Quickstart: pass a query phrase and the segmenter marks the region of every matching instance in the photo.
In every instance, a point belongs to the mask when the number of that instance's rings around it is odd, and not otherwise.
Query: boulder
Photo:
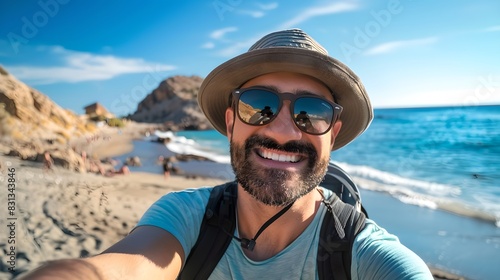
[[[188,129],[209,129],[213,127],[210,124],[199,108],[197,101],[197,95],[203,79],[196,76],[186,77],[188,76],[173,76],[161,82],[159,86],[155,89],[139,103],[136,111],[128,117],[135,121],[139,122],[158,123],[167,125],[169,130]]]

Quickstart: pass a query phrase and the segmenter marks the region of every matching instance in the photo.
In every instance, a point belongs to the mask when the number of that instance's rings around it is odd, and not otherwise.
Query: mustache
[[[317,152],[313,145],[310,143],[298,141],[290,141],[283,144],[279,144],[273,139],[257,135],[252,135],[254,136],[249,137],[245,143],[245,149],[247,153],[255,147],[260,146],[264,148],[286,152],[295,153],[304,153],[310,156],[316,156]]]

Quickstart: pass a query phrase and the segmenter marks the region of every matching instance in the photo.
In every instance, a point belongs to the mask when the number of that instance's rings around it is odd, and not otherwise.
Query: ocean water
[[[498,226],[500,218],[500,106],[428,108],[376,110],[373,124],[361,137],[340,151],[332,153],[332,159],[355,166],[349,169],[353,176],[367,177],[383,183],[385,191],[390,192],[405,202],[428,205],[430,207],[444,207],[451,211],[459,211],[466,215],[478,215],[486,219],[495,219]]]
[[[413,108],[401,109],[376,109],[374,119],[368,130],[353,142],[339,150],[331,153],[331,159],[348,172],[361,189],[361,196],[372,218],[398,236],[403,242],[432,265],[464,275],[470,279],[495,279],[500,273],[500,269],[497,264],[500,259],[500,106],[479,106],[473,107]],[[150,142],[151,138],[135,142],[133,154],[124,155],[121,159],[134,154],[140,156],[145,165],[137,170],[162,173],[161,168],[155,161],[158,155],[167,155],[172,152],[200,155],[212,159],[215,163],[175,163],[182,169],[192,174],[230,179],[234,178],[229,162],[229,145],[227,139],[216,131],[184,131],[176,133],[167,149],[162,145]]]
[[[493,221],[500,227],[500,106],[414,108],[398,109],[376,109],[374,119],[367,131],[347,146],[331,154],[331,159],[342,167],[353,177],[359,179],[361,188],[389,193],[403,202],[431,208],[441,208],[464,215]],[[183,149],[195,153],[200,150],[224,157],[215,160],[219,162],[229,161],[229,151],[227,139],[215,131],[181,131],[176,134],[194,140],[196,144]]]

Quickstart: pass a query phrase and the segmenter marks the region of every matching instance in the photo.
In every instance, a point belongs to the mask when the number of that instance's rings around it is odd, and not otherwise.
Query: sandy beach
[[[0,228],[10,227],[0,238],[0,256],[1,260],[0,279],[12,279],[50,260],[65,258],[83,257],[99,253],[125,236],[134,226],[142,215],[152,203],[166,193],[187,188],[216,185],[223,182],[219,179],[197,177],[188,179],[184,176],[173,175],[166,181],[162,175],[140,172],[133,172],[129,174],[109,177],[89,172],[85,173],[71,171],[57,166],[50,170],[44,170],[42,163],[26,161],[22,161],[16,158],[0,155],[1,174],[0,179],[1,188],[0,199],[3,205],[14,205],[13,212],[8,212],[6,206],[2,211]],[[93,140],[80,139],[78,144],[80,148],[84,147],[91,157],[102,159],[125,154],[133,149],[132,140],[141,136],[137,127],[133,126],[123,130],[111,129],[102,130]],[[437,279],[461,279],[443,271],[434,270]],[[9,178],[15,178],[15,189],[8,191]]]
[[[11,279],[42,264],[47,261],[56,259],[82,257],[99,253],[125,236],[151,204],[166,193],[177,190],[221,183],[220,180],[199,177],[187,179],[182,176],[173,175],[166,181],[162,175],[138,172],[110,177],[103,176],[99,174],[75,172],[56,166],[51,170],[44,170],[42,163],[20,160],[16,158],[0,155],[0,180],[1,188],[0,197],[3,207],[0,223],[0,228],[12,227],[7,231],[1,230],[0,243],[0,257],[1,261],[0,279]],[[104,158],[123,154],[133,149],[132,140],[137,136],[133,129],[121,130],[103,130],[98,139],[87,145],[89,157]],[[15,180],[15,189],[8,190],[8,182]],[[12,206],[13,213],[7,210],[7,205]],[[11,258],[12,253],[17,256]]]

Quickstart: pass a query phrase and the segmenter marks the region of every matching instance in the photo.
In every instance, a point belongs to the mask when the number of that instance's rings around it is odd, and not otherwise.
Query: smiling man
[[[329,101],[333,103],[333,96],[324,85],[315,79],[305,75],[286,72],[277,72],[260,76],[245,83],[238,92],[242,93],[239,100],[226,110],[226,120],[227,134],[230,141],[232,165],[239,185],[256,200],[264,204],[274,206],[285,206],[308,193],[320,183],[325,174],[334,140],[341,127],[341,120],[324,127],[324,135],[315,135],[302,131],[292,117],[298,115],[289,112],[293,105],[298,106],[300,99],[293,104],[289,101],[284,101],[277,112],[271,117],[272,124],[266,125],[250,125],[238,114],[238,105],[244,95],[260,94],[265,98],[269,95],[278,95],[286,92],[291,93],[293,97],[306,96],[317,99],[319,103]],[[334,125],[331,133],[326,133],[330,125]],[[237,134],[232,133],[237,130]]]
[[[236,196],[236,227],[231,233],[223,228],[222,233],[232,238],[216,266],[203,276],[191,277],[199,272],[183,270],[200,234],[200,226],[206,217],[205,208],[215,188],[211,187],[169,193],[150,207],[134,230],[125,238],[98,256],[85,259],[56,262],[40,268],[31,275],[29,279],[57,278],[68,279],[81,273],[91,279],[175,279],[181,274],[180,279],[215,279],[324,279],[325,269],[335,276],[338,271],[348,270],[340,279],[433,279],[428,268],[418,256],[401,244],[397,238],[378,226],[373,220],[366,219],[356,236],[352,238],[350,267],[333,263],[321,263],[319,254],[320,234],[325,216],[336,218],[342,215],[325,202],[335,196],[332,192],[319,186],[327,170],[331,151],[341,148],[353,140],[368,127],[373,117],[370,101],[361,82],[349,68],[328,55],[327,51],[301,30],[293,29],[268,34],[253,45],[250,50],[218,66],[205,79],[200,89],[198,100],[203,112],[218,131],[227,136],[230,143],[231,161],[237,182],[224,185],[225,190],[233,189]],[[334,226],[341,229],[344,225],[339,223]]]

